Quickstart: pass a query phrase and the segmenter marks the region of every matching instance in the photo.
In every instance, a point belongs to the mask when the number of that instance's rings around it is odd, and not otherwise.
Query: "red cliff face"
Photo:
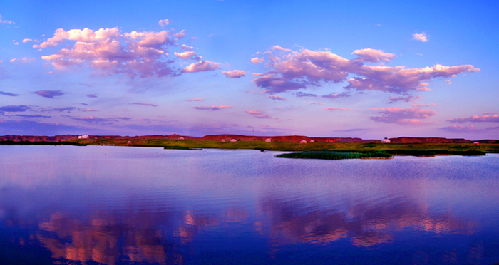
[[[228,134],[216,135],[208,135],[201,137],[195,137],[173,134],[171,135],[154,135],[132,136],[108,135],[89,135],[89,139],[120,139],[124,140],[133,139],[161,139],[182,140],[182,138],[186,140],[223,141],[221,140],[229,141],[233,139],[240,141],[264,141],[270,138],[272,142],[300,142],[304,140],[308,142],[314,141],[315,142],[380,142],[380,140],[366,140],[356,137],[311,137],[299,135],[279,136],[259,136],[237,135]],[[19,142],[23,141],[36,142],[49,142],[70,141],[78,139],[78,135],[37,136],[25,135],[5,135],[0,137],[0,141],[10,141]],[[449,139],[441,137],[397,137],[395,138],[390,138],[391,143],[471,143],[472,141],[459,138],[457,139]],[[495,142],[494,140],[490,140],[490,142]]]
[[[399,137],[395,138],[390,138],[391,143],[470,143],[473,142],[468,140],[462,139],[449,139],[441,137]]]
[[[0,141],[10,141],[19,142],[23,141],[36,142],[52,142],[65,141],[74,140],[78,138],[78,136],[76,135],[66,135],[46,136],[42,136],[20,135],[3,135],[5,136],[0,136]]]
[[[197,138],[197,140],[201,140],[218,141],[224,140],[229,141],[233,139],[240,141],[262,141],[266,139],[265,137],[261,136],[255,136],[237,135],[225,134],[223,135],[205,135],[207,136]]]

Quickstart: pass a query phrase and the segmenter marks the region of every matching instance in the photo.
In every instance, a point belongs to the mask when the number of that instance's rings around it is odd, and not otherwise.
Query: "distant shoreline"
[[[154,140],[186,140],[209,141],[224,141],[228,142],[232,140],[239,141],[257,141],[280,142],[299,142],[306,141],[307,143],[314,142],[323,142],[332,143],[336,142],[347,143],[379,143],[387,141],[393,143],[471,143],[475,142],[484,143],[499,143],[499,140],[490,139],[474,140],[469,140],[462,138],[428,137],[400,137],[386,138],[383,140],[368,140],[357,137],[312,137],[300,135],[270,136],[262,136],[240,135],[231,134],[207,135],[200,137],[196,137],[184,135],[170,134],[172,135],[153,135],[131,136],[109,135],[61,135],[49,136],[27,135],[6,135],[0,136],[0,142],[10,141],[19,142],[62,142],[86,140],[127,140],[131,141]]]
[[[332,160],[360,158],[364,159],[373,158],[389,158],[400,155],[419,156],[454,155],[479,156],[488,153],[499,153],[499,142],[451,142],[437,143],[431,142],[427,143],[417,142],[406,143],[358,142],[326,142],[299,140],[301,141],[270,141],[260,140],[240,141],[233,139],[226,142],[225,138],[221,140],[194,140],[184,139],[180,136],[176,139],[168,139],[144,137],[124,137],[114,138],[108,137],[84,138],[53,142],[12,141],[14,140],[0,141],[0,145],[72,145],[79,146],[94,145],[140,147],[161,147],[165,149],[178,150],[223,149],[243,149],[248,150],[292,152],[293,153],[278,155],[282,157]]]

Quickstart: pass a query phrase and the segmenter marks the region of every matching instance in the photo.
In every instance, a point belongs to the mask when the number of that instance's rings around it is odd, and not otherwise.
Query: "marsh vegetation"
[[[289,151],[293,153],[279,155],[281,157],[322,159],[328,159],[335,160],[340,159],[363,158],[388,158],[395,155],[426,156],[447,155],[464,155],[468,156],[483,155],[487,153],[499,153],[499,143],[480,143],[480,145],[475,145],[472,143],[375,143],[371,142],[367,143],[351,142],[317,142],[304,144],[297,142],[276,142],[254,141],[242,141],[232,142],[189,140],[155,139],[144,139],[132,138],[108,139],[81,139],[64,142],[16,142],[8,141],[0,142],[0,144],[45,145],[99,145],[118,146],[141,147],[163,147],[164,149],[183,150],[194,150],[211,148],[214,149],[244,149],[266,151]]]

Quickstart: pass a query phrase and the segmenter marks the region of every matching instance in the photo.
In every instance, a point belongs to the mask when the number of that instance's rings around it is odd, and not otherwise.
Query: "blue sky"
[[[51,1],[50,5],[35,1],[1,1],[0,9],[0,134],[106,134],[135,135],[176,133],[197,136],[223,133],[265,135],[351,136],[373,139],[402,136],[437,136],[473,139],[499,138],[499,87],[497,80],[499,52],[498,2],[442,1],[422,1],[407,3],[400,1],[233,1],[199,1]]]

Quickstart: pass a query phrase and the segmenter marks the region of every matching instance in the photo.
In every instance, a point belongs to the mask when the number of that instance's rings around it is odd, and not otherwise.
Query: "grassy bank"
[[[368,151],[362,152],[358,151],[348,152],[326,151],[306,151],[287,153],[276,156],[278,157],[308,159],[336,160],[347,159],[387,159],[391,158],[395,155],[401,155],[425,157],[433,157],[437,155],[454,155],[475,156],[479,156],[484,155],[487,153],[477,150],[456,151],[442,150],[392,150],[388,151]]]
[[[424,155],[424,152],[432,152],[436,155],[443,154],[453,154],[471,151],[479,151],[487,153],[499,153],[499,144],[485,143],[478,145],[474,145],[471,143],[341,143],[337,142],[333,143],[323,143],[321,142],[302,144],[295,142],[275,142],[253,141],[224,142],[216,141],[180,140],[154,139],[128,139],[100,139],[96,140],[92,139],[80,139],[75,141],[75,143],[89,145],[144,146],[163,147],[169,149],[189,148],[194,149],[212,148],[221,149],[245,149],[258,150],[281,151],[322,151],[355,152],[386,151],[392,154],[401,155],[410,151],[415,155],[419,154]]]
[[[287,153],[276,156],[279,157],[291,158],[308,159],[315,159],[330,160],[353,159],[366,159],[370,158],[385,159],[392,158],[392,156],[384,151],[377,151],[363,152],[365,153],[359,152],[344,152],[322,151],[304,151],[300,152]]]

